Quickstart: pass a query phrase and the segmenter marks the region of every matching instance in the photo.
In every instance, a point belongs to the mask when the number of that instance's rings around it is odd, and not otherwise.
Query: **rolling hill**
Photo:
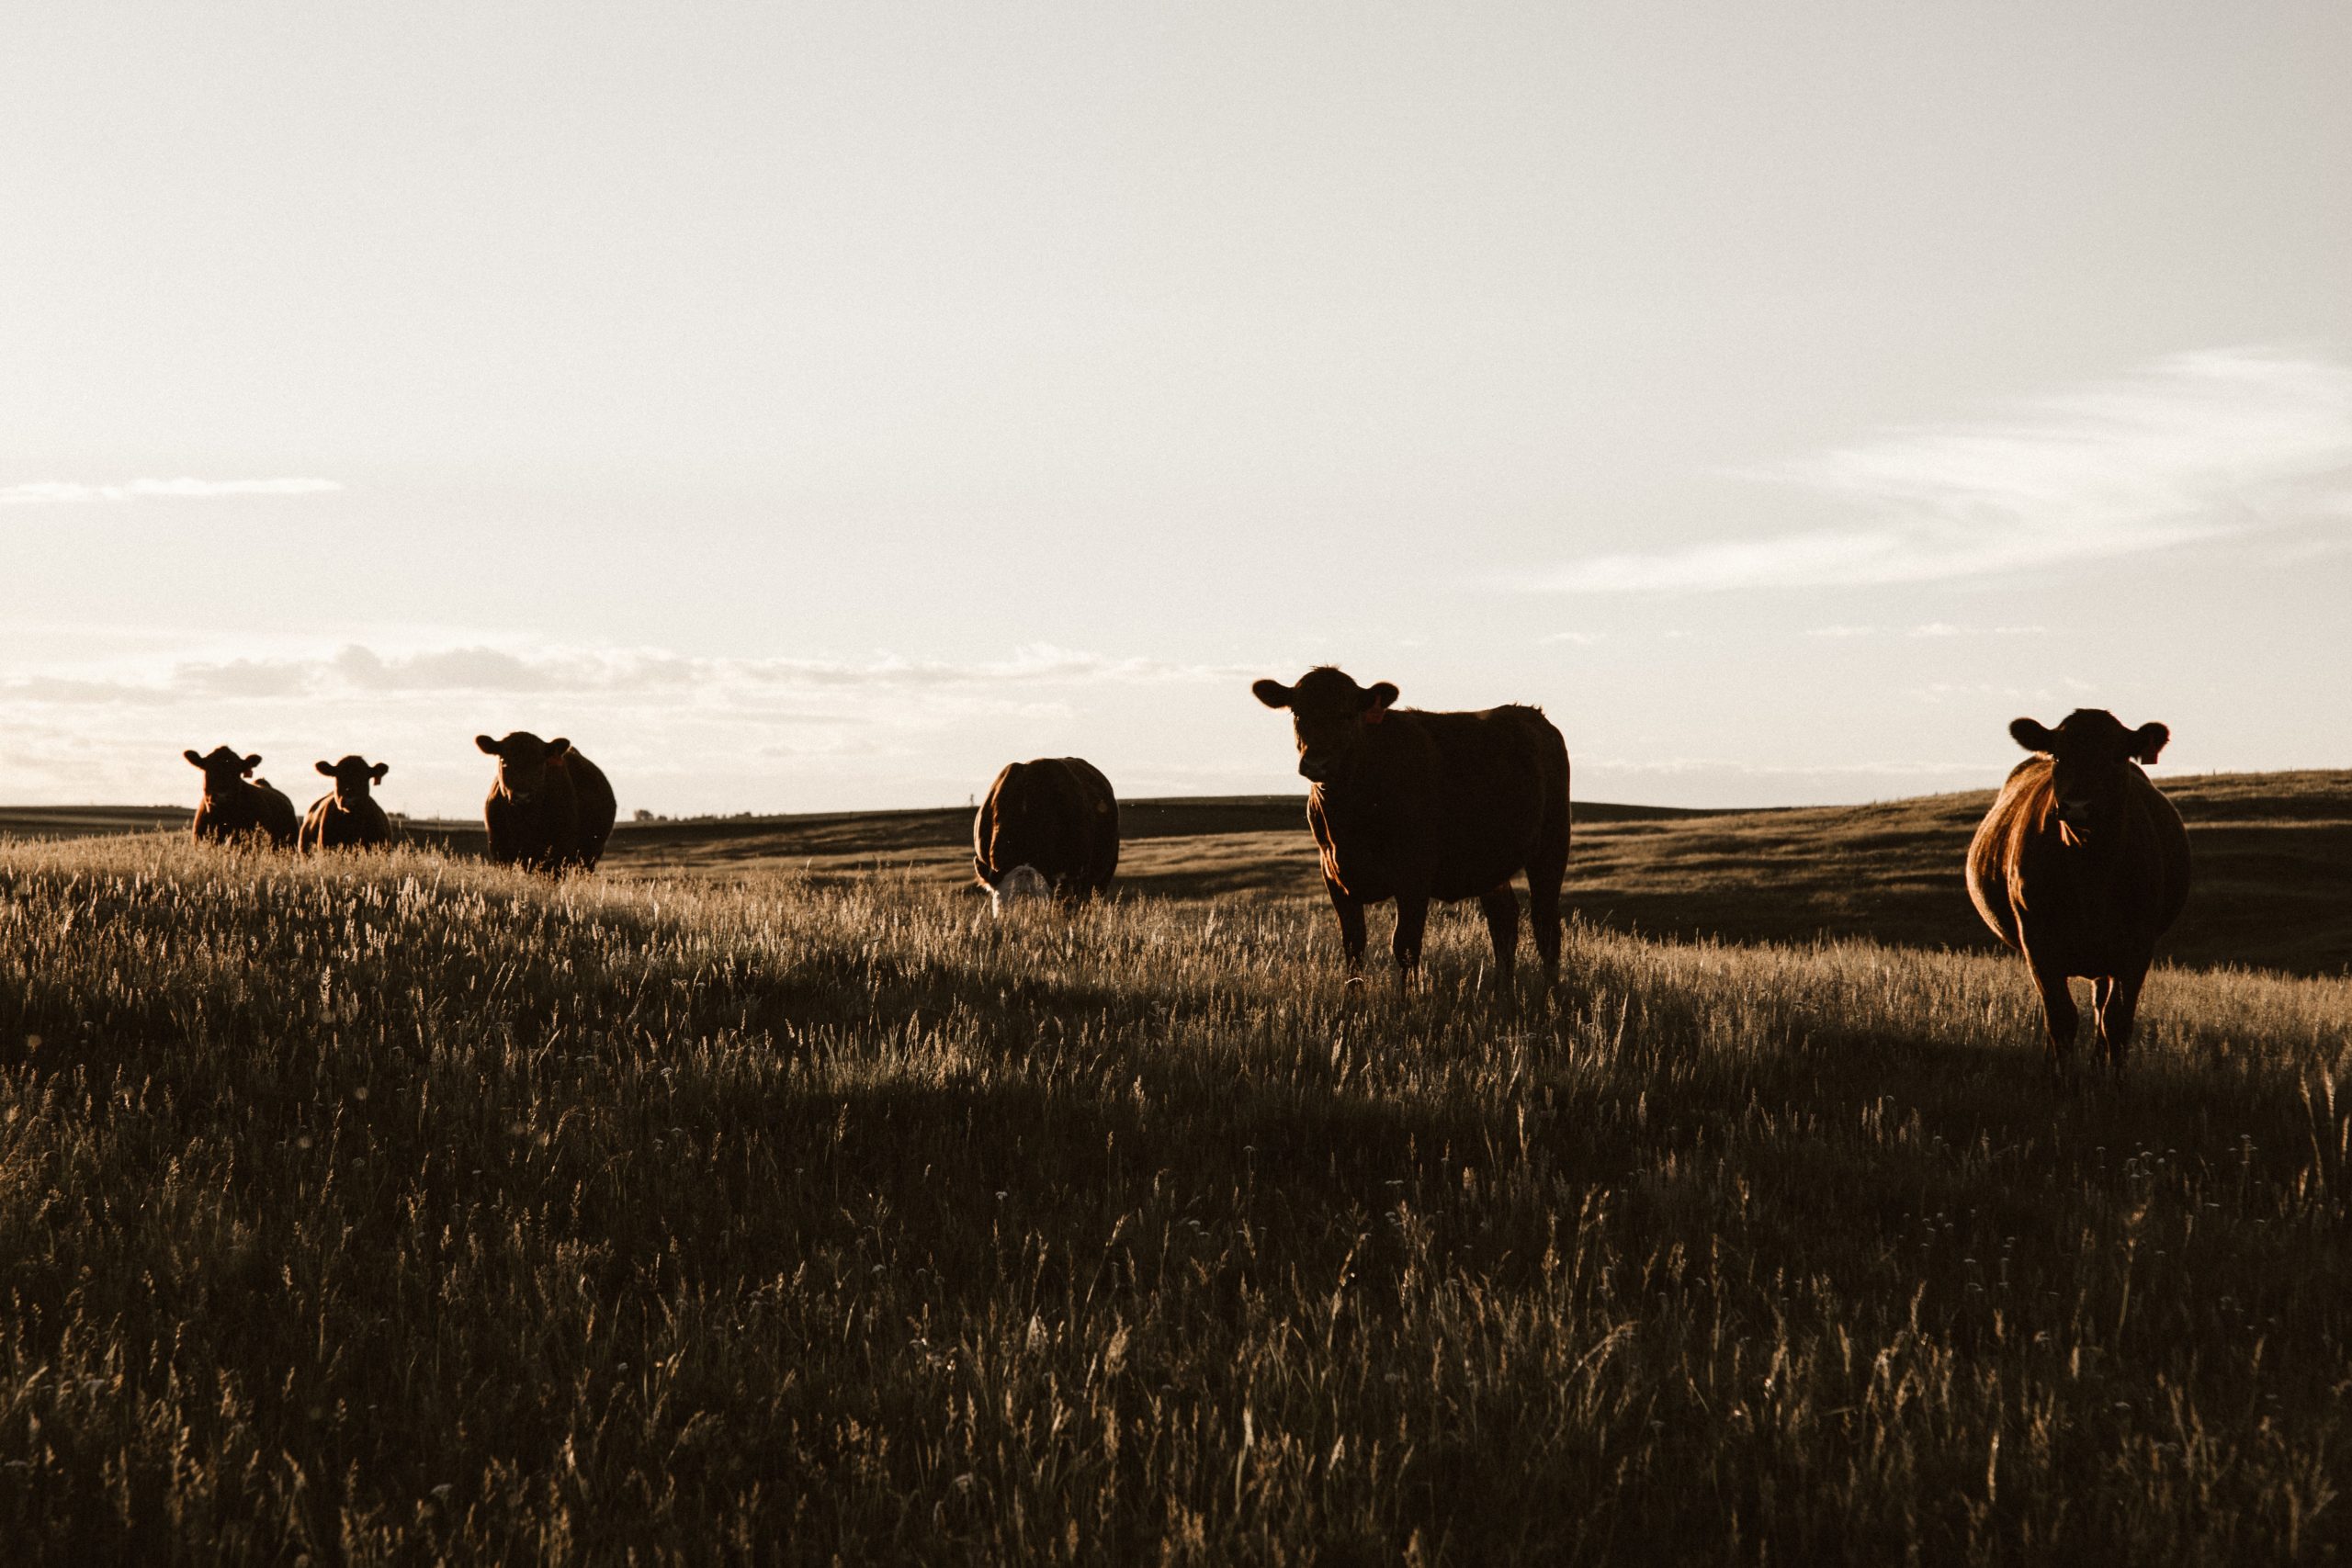
[[[1995,945],[1963,895],[1960,867],[1967,840],[1993,798],[1987,790],[1847,807],[1713,811],[1578,802],[1567,892],[1570,909],[1596,925],[1652,934],[1752,943],[1860,936],[1900,945],[1985,950]],[[2163,953],[2177,964],[2252,965],[2305,974],[2339,974],[2352,964],[2352,770],[2160,777],[2188,825],[2197,861],[2196,892]],[[790,868],[829,886],[886,871],[947,886],[969,884],[969,808],[623,822],[616,830],[605,866],[616,874],[726,876]],[[1148,798],[1122,803],[1121,893],[1170,898],[1323,897],[1301,795]],[[159,807],[0,807],[0,836],[60,837],[187,829],[187,810]],[[405,827],[411,841],[462,855],[481,852],[478,824],[419,820]]]

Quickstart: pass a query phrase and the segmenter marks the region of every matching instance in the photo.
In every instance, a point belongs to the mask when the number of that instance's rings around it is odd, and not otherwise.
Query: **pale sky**
[[[2352,6],[2326,4],[1611,6],[91,6],[11,8],[0,41],[0,803],[195,801],[183,748],[253,750],[300,801],[325,788],[309,765],[353,750],[392,764],[379,796],[396,811],[472,814],[490,779],[477,731],[565,734],[612,773],[624,811],[780,811],[963,803],[1008,759],[1082,753],[1129,795],[1300,789],[1285,727],[1248,688],[1329,660],[1427,707],[1539,701],[1566,732],[1584,798],[1724,805],[1860,800],[1995,784],[2017,757],[2006,723],[2090,705],[2173,727],[2166,772],[2352,764]]]

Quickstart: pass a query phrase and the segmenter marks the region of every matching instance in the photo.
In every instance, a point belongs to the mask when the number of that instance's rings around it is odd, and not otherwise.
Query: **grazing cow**
[[[1068,908],[1108,888],[1120,853],[1117,798],[1104,774],[1080,758],[1057,758],[1010,763],[999,773],[975,818],[974,863],[978,881],[990,889],[994,908],[1049,891]]]
[[[317,772],[335,781],[334,791],[313,802],[301,824],[300,846],[306,852],[331,849],[382,847],[390,843],[390,824],[379,805],[372,799],[371,789],[389,771],[388,763],[372,764],[356,754],[347,755],[334,764],[321,760],[315,764]]]
[[[265,781],[248,779],[263,759],[258,755],[243,756],[224,746],[217,746],[209,754],[199,754],[191,748],[183,751],[187,762],[204,772],[204,794],[193,821],[193,838],[198,841],[225,842],[250,833],[265,833],[273,847],[283,848],[295,844],[300,825],[291,800]]]
[[[514,732],[496,740],[485,734],[476,737],[479,750],[498,759],[497,773],[484,807],[491,859],[558,874],[569,866],[593,871],[612,830],[616,812],[615,795],[604,773],[560,737],[546,741],[528,732]]]
[[[1395,898],[1397,915],[1392,946],[1401,992],[1417,971],[1430,900],[1479,897],[1492,938],[1499,983],[1512,976],[1519,918],[1510,877],[1523,870],[1528,882],[1534,942],[1548,983],[1556,977],[1561,943],[1560,898],[1570,840],[1569,760],[1561,732],[1536,707],[1514,705],[1474,712],[1429,712],[1393,708],[1399,690],[1385,681],[1365,689],[1336,667],[1311,670],[1294,687],[1261,679],[1252,688],[1261,704],[1292,712],[1301,774],[1311,782],[1307,812],[1351,975],[1360,970],[1366,944],[1364,905]]]
[[[2180,914],[2190,885],[2190,849],[2180,817],[2135,764],[2155,762],[2170,734],[2162,723],[2128,730],[2107,710],[2080,709],[2052,730],[2027,717],[2013,721],[2009,733],[2034,754],[2013,770],[1970,846],[1965,874],[1970,896],[1987,925],[2029,964],[2044,1010],[2052,1066],[2065,1067],[2080,1021],[2068,977],[2091,977],[2098,1029],[2108,1066],[2120,1077],[2140,992],[2157,939]]]

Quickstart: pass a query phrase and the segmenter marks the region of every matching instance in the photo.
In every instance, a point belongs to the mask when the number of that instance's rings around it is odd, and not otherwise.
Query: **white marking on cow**
[[[991,890],[991,912],[1001,917],[1006,913],[1008,908],[1026,900],[1043,899],[1051,897],[1052,888],[1047,879],[1032,865],[1024,863],[1014,867],[1003,874]]]

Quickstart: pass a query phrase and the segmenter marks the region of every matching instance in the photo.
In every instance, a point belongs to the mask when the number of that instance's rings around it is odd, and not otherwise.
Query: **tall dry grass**
[[[1428,989],[1407,1002],[1340,984],[1327,913],[1304,904],[1136,905],[993,925],[966,898],[900,884],[544,881],[415,853],[311,863],[147,839],[0,847],[0,1535],[14,1560],[1507,1562],[2323,1561],[2342,1550],[2352,1311],[2350,983],[2159,971],[2128,1091],[2054,1092],[2043,1075],[2024,976],[1984,957],[1852,945],[1749,951],[1574,931],[1557,998],[1487,997],[1476,911],[1434,922]]]

